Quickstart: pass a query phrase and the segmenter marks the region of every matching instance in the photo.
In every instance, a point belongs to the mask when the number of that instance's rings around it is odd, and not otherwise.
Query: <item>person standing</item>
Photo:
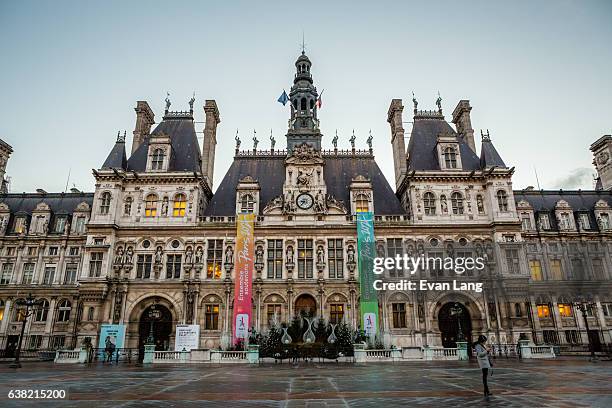
[[[487,338],[483,335],[479,335],[478,339],[474,348],[479,366],[482,372],[482,378],[484,389],[484,396],[486,397],[492,395],[488,387],[487,378],[489,373],[489,369],[492,367],[489,356],[489,352],[485,345]]]

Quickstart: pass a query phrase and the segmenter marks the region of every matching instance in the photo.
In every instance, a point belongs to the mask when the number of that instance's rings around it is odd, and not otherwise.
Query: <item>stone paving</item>
[[[392,364],[372,364],[364,365],[303,363],[296,367],[289,364],[256,366],[236,365],[166,365],[147,367],[135,365],[55,365],[51,363],[26,363],[18,372],[4,364],[0,364],[0,407],[38,406],[91,407],[181,406],[242,407],[399,407],[413,406],[428,407],[461,406],[529,407],[612,407],[612,362],[591,363],[582,359],[556,359],[558,360],[497,361],[489,382],[493,396],[487,399],[482,396],[480,372],[475,362],[404,362]],[[68,400],[11,400],[6,397],[10,389],[66,389],[68,394]]]

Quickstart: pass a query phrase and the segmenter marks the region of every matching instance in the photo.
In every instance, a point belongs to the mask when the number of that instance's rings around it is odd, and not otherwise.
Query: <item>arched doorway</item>
[[[295,305],[295,314],[299,316],[311,317],[315,316],[316,312],[316,300],[311,295],[307,294],[302,294],[296,298]]]
[[[438,314],[438,321],[441,337],[443,347],[457,347],[456,342],[458,341],[459,327],[466,342],[472,342],[471,335],[472,331],[471,318],[469,311],[464,305],[458,302],[451,302],[443,305]]]
[[[144,355],[144,345],[147,344],[149,337],[152,337],[154,344],[156,345],[155,350],[158,351],[168,350],[171,348],[170,343],[170,336],[172,333],[172,314],[168,308],[159,304],[153,304],[144,310],[139,320],[139,357],[141,361]]]

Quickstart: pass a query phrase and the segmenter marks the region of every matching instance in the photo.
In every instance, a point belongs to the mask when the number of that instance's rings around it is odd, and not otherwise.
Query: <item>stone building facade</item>
[[[285,149],[241,150],[238,137],[234,160],[214,194],[212,185],[220,110],[213,99],[204,103],[204,141],[200,148],[194,125],[193,99],[188,111],[171,111],[169,99],[160,123],[146,101],[137,102],[133,144],[127,157],[125,135],[119,135],[105,162],[94,172],[95,192],[13,194],[4,191],[0,196],[0,350],[14,350],[24,316],[15,301],[30,293],[43,301],[26,324],[24,348],[73,348],[89,337],[97,345],[101,323],[126,325],[125,347],[140,348],[152,330],[160,348],[173,349],[176,324],[200,324],[200,348],[216,347],[229,343],[234,285],[236,213],[256,213],[253,313],[255,330],[266,330],[274,318],[283,322],[302,312],[359,327],[359,284],[357,251],[356,212],[374,212],[377,256],[392,256],[399,254],[461,257],[480,256],[486,261],[483,271],[462,274],[462,282],[483,282],[483,292],[447,290],[379,292],[380,331],[387,345],[455,345],[459,322],[470,340],[482,332],[498,343],[514,343],[522,333],[537,343],[586,343],[587,335],[600,344],[612,342],[612,169],[612,136],[603,136],[591,146],[600,178],[594,191],[512,190],[513,167],[506,165],[487,134],[481,134],[481,151],[477,154],[468,100],[459,101],[448,124],[439,99],[435,111],[420,110],[414,97],[412,121],[405,121],[402,99],[392,99],[388,112],[395,173],[395,190],[379,170],[369,138],[366,149],[356,149],[354,134],[349,149],[338,149],[336,136],[331,150],[322,150],[317,98],[309,59],[304,53],[296,60],[296,73],[289,97],[291,112]],[[456,273],[439,268],[407,275],[401,270],[389,270],[385,280],[425,279],[431,282],[453,282]],[[4,141],[0,146],[2,177],[12,149]],[[577,301],[589,303],[586,323],[576,307]],[[405,124],[411,123],[407,148]]]

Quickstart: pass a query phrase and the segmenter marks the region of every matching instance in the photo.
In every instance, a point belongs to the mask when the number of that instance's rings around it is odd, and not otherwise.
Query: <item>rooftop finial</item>
[[[489,130],[487,129],[485,134],[481,128],[481,140],[484,142],[488,142],[490,141],[490,137]]]
[[[436,104],[438,108],[438,111],[441,115],[442,113],[442,107],[441,105],[442,99],[440,95],[440,93],[438,90],[438,98],[436,100]]]
[[[414,114],[416,115],[418,107],[418,101],[416,99],[414,92],[412,92],[413,99],[412,97],[412,99],[414,107]]]
[[[275,144],[275,138],[274,140],[272,129],[270,131],[271,148],[272,152],[274,150]]]
[[[305,41],[304,30],[302,30],[302,45],[301,43],[302,51],[302,55],[305,55]]]
[[[238,135],[239,132],[237,128],[235,137],[236,145],[236,152],[238,152],[241,144],[241,141]]]
[[[254,128],[253,133],[253,149],[254,151],[258,148],[257,147],[259,141],[256,136],[256,131]]]
[[[351,138],[349,139],[353,150],[355,149],[355,142],[356,138],[355,134],[354,129],[353,129]]]
[[[370,128],[369,133],[369,137],[367,139],[367,143],[369,147],[370,152],[372,152],[372,144],[373,138],[372,133]]]
[[[125,142],[126,134],[126,130],[122,136],[120,131],[118,131],[117,138],[117,143],[123,143]]]
[[[335,151],[337,148],[338,136],[338,132],[336,128],[334,139],[333,137],[332,142]]]
[[[193,95],[189,102],[190,110],[191,113],[193,113],[193,107],[195,100],[195,92],[194,90]]]
[[[168,112],[171,105],[171,102],[169,98],[170,94],[171,93],[167,92],[167,97],[165,99],[165,109],[166,113]]]

